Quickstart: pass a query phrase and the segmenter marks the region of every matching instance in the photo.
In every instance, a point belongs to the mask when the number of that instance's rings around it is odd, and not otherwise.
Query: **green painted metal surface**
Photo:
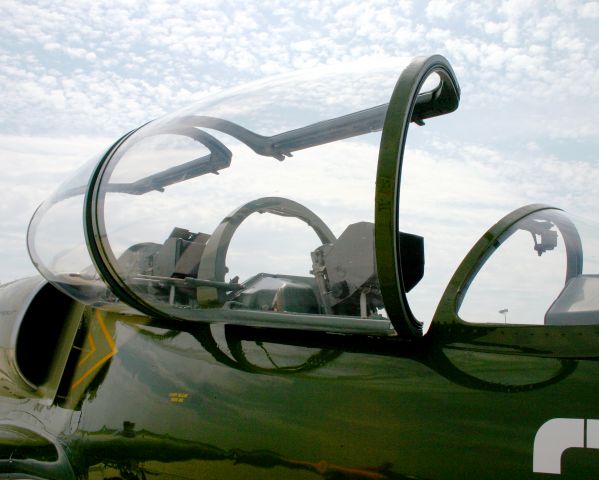
[[[486,352],[466,341],[459,347],[445,345],[433,337],[421,341],[263,329],[199,326],[176,331],[132,322],[130,318],[88,311],[82,346],[73,349],[71,374],[61,388],[65,395],[48,407],[34,400],[2,402],[2,418],[20,416],[20,424],[48,431],[65,450],[77,478],[239,478],[387,478],[391,479],[544,478],[532,472],[535,434],[546,421],[556,418],[592,419],[599,417],[596,400],[599,363],[596,359],[565,359]],[[599,467],[599,451],[588,449],[563,454],[561,478],[586,478]]]

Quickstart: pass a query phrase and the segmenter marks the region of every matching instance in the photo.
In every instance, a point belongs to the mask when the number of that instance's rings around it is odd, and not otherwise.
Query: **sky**
[[[462,98],[459,111],[438,122],[440,134],[417,136],[414,145],[430,172],[441,167],[453,186],[435,200],[416,198],[416,213],[456,200],[461,190],[481,196],[509,197],[512,203],[553,202],[573,213],[598,221],[599,140],[599,2],[563,0],[449,1],[362,1],[338,0],[294,2],[278,1],[135,1],[21,2],[4,0],[0,4],[0,148],[0,283],[35,273],[24,246],[28,222],[35,209],[70,172],[131,129],[213,93],[254,80],[301,69],[352,62],[367,65],[397,57],[442,54],[452,63],[461,84]],[[493,209],[487,227],[499,218]],[[448,167],[462,165],[459,175]]]

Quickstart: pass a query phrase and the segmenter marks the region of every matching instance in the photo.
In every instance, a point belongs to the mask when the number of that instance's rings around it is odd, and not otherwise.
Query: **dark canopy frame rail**
[[[402,264],[399,210],[404,150],[410,123],[416,119],[421,120],[453,112],[458,108],[460,97],[460,88],[452,68],[448,61],[440,55],[415,59],[402,73],[392,94],[382,132],[376,180],[375,209],[375,242],[377,271],[385,307],[395,329],[399,335],[410,338],[423,336],[423,324],[414,315],[407,300],[405,279],[409,275]],[[440,81],[439,85],[431,92],[427,103],[418,103],[419,92],[426,81],[433,74],[438,74]]]

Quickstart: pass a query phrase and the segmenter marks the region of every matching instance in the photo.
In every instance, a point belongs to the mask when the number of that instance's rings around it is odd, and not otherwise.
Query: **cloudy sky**
[[[598,38],[599,2],[562,0],[454,1],[373,0],[369,1],[333,0],[294,2],[280,0],[255,2],[226,0],[166,2],[146,0],[75,2],[23,2],[4,0],[0,3],[0,227],[0,282],[33,273],[24,245],[27,223],[37,205],[49,195],[65,175],[128,130],[212,92],[282,72],[328,64],[382,61],[389,57],[441,54],[450,59],[462,86],[461,109],[443,125],[445,140],[425,142],[418,146],[433,159],[446,154],[475,168],[483,164],[492,177],[502,172],[501,188],[518,183],[522,202],[549,201],[555,196],[561,207],[597,220],[599,165],[597,158],[599,131],[599,47]]]

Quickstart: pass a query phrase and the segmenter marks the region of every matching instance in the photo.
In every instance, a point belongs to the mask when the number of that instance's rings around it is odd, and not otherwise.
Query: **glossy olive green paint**
[[[384,479],[545,478],[532,472],[533,441],[538,428],[551,418],[599,418],[596,380],[599,370],[597,359],[563,359],[483,352],[465,338],[460,346],[446,346],[435,335],[416,342],[390,338],[240,327],[183,326],[179,329],[145,325],[141,316],[135,324],[130,317],[89,313],[69,362],[76,366],[89,350],[89,333],[101,319],[118,352],[93,372],[83,388],[71,388],[77,374],[65,375],[62,391],[67,393],[46,407],[35,400],[2,401],[1,414],[34,432],[42,429],[67,455],[75,478],[166,478],[379,478]],[[587,478],[599,469],[599,451],[587,450],[564,455],[562,478]]]

